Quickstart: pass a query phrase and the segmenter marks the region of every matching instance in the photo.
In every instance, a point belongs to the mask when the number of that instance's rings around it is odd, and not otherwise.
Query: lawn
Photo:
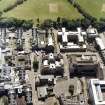
[[[28,1],[24,2],[24,4],[18,6],[12,10],[8,12],[3,14],[3,17],[14,17],[22,19],[33,19],[34,21],[35,22],[37,18],[39,18],[41,22],[42,21],[45,19],[56,19],[58,16],[63,17],[70,19],[73,19],[82,18],[82,17],[74,7],[66,0],[26,0]],[[9,0],[5,0],[7,1]]]
[[[87,12],[90,13],[90,14],[98,19],[102,17],[104,17],[105,19],[105,0],[76,0],[76,2],[78,2],[83,9]]]
[[[4,9],[10,5],[15,4],[13,3],[17,0],[1,0],[0,3],[0,11],[4,11],[2,10]]]

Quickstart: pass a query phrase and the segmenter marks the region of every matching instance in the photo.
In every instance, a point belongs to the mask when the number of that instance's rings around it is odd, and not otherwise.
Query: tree
[[[18,28],[21,27],[24,21],[25,20],[21,20],[14,18],[13,17],[13,21],[12,19],[14,27]]]
[[[3,13],[0,11],[0,17],[1,17]]]
[[[38,61],[34,61],[33,64],[34,71],[36,72],[39,67],[39,62]]]
[[[57,17],[57,27],[60,28],[61,28],[61,24],[62,20],[61,22],[62,19],[59,17]]]
[[[32,20],[28,20],[26,21],[25,19],[22,25],[23,29],[26,30],[27,30],[33,27],[33,21]]]
[[[48,29],[45,29],[45,37],[48,38]]]
[[[51,28],[53,21],[49,19],[46,19],[41,25],[41,26],[43,29],[47,29]]]
[[[86,29],[91,25],[91,21],[89,19],[85,18],[81,20],[81,26],[85,29]]]
[[[37,21],[37,25],[35,26],[39,27],[40,21],[38,17],[36,20]]]
[[[64,18],[62,18],[62,27],[64,27],[68,28],[68,20]]]
[[[69,91],[71,94],[72,97],[74,93],[74,85],[70,85],[69,87]]]

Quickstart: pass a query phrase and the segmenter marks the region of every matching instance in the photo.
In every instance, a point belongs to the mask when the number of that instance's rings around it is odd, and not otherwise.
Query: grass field
[[[38,17],[42,22],[45,19],[56,19],[58,16],[63,17],[70,19],[73,19],[82,18],[82,17],[78,12],[67,0],[26,0],[28,1],[24,2],[24,4],[18,6],[12,10],[8,12],[3,14],[3,17],[14,17],[24,19],[33,19],[35,22]],[[5,1],[9,1],[7,0],[2,0]]]
[[[76,2],[78,2],[85,11],[89,13],[93,16],[99,19],[99,18],[104,17],[105,19],[105,0],[76,0]]]
[[[82,17],[74,7],[66,0],[27,0],[27,1],[23,3],[24,4],[18,6],[12,10],[6,13],[3,13],[3,17],[14,17],[22,19],[33,19],[34,21],[35,22],[38,17],[42,22],[45,19],[56,19],[58,16],[63,17],[70,19],[73,19],[82,18]],[[89,13],[93,16],[99,19],[99,18],[104,17],[105,19],[105,0],[76,0],[76,2],[78,2],[85,11]],[[17,0],[1,0],[0,3],[0,11],[1,11],[9,5],[11,5]]]
[[[15,4],[13,3],[17,0],[1,0],[0,3],[0,11],[4,11],[2,10],[4,9],[10,5]]]

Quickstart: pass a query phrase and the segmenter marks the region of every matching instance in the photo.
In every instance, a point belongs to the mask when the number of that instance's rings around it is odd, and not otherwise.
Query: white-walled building
[[[98,38],[95,38],[96,45],[98,49],[99,51],[100,49],[100,53],[105,64],[105,46],[103,41],[100,37],[96,37]]]
[[[65,27],[64,29],[63,27],[61,32],[60,30],[58,33],[58,40],[60,43],[59,48],[60,46],[60,50],[64,52],[67,51],[85,51],[86,50],[86,46],[84,36],[86,36],[86,32],[82,31],[81,28],[77,28],[77,31],[66,31]]]
[[[103,42],[101,38],[100,37],[96,37],[98,38],[95,38],[96,43],[99,48],[101,51],[104,50],[105,50],[105,47]]]
[[[98,37],[98,33],[97,29],[92,27],[93,26],[89,26],[89,28],[87,30],[87,34],[88,38],[94,39],[94,38]]]
[[[92,105],[105,105],[105,80],[94,79],[90,79],[89,82],[89,92],[90,98],[92,102]]]

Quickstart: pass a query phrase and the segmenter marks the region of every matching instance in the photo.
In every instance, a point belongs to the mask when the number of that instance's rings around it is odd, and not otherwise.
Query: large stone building
[[[79,55],[73,55],[75,56],[72,55],[70,59],[71,63],[70,61],[70,75],[72,75],[77,76],[75,75],[80,76],[89,76],[87,77],[91,76],[89,77],[95,77],[99,76],[100,73],[98,73],[102,70],[99,68],[101,68],[96,54],[91,55],[93,54],[89,55],[91,54],[88,55],[88,54],[83,55],[81,54]]]
[[[42,64],[41,69],[42,67],[41,71],[41,75],[42,74],[48,75],[46,74],[52,75],[52,74],[56,76],[59,75],[63,76],[64,70],[64,66],[63,59],[62,55],[59,54],[55,54],[51,53],[47,55],[43,55],[42,60]]]
[[[38,30],[35,28],[33,28],[32,31],[32,38],[33,36],[32,43],[32,48],[33,52],[34,50],[38,51],[42,50],[48,52],[48,53],[53,52],[54,52],[54,43],[53,38],[50,32],[47,33],[49,35],[46,36],[46,31],[44,30]]]

